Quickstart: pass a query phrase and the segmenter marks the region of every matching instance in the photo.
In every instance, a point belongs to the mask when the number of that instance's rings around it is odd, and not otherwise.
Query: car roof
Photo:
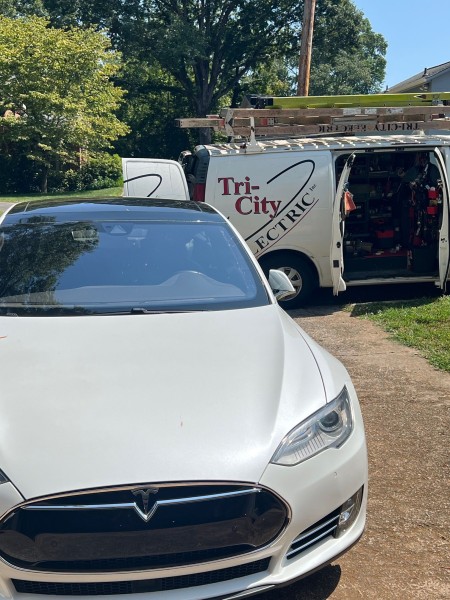
[[[14,205],[4,218],[3,225],[10,225],[16,223],[25,223],[66,222],[85,220],[105,220],[110,219],[126,221],[130,220],[200,222],[226,222],[225,218],[212,207],[207,204],[184,200],[168,200],[130,197],[120,198],[104,198],[86,199],[78,198],[25,202]]]

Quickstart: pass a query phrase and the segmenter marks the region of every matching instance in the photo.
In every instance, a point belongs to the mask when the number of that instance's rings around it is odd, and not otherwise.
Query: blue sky
[[[450,61],[450,0],[353,0],[354,4],[364,13],[365,17],[369,20],[374,31],[383,35],[388,43],[388,47],[386,57],[387,61],[385,85],[392,86],[420,72],[426,67],[431,67]]]

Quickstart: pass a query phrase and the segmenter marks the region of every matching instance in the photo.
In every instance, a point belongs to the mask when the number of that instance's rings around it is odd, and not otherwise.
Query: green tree
[[[317,0],[315,18],[310,87],[310,95],[359,94],[375,93],[380,91],[385,74],[386,62],[385,57],[387,45],[383,36],[373,31],[370,24],[361,11],[357,9],[352,0]],[[271,61],[260,66],[248,76],[241,80],[242,89],[270,95],[295,95],[297,86],[298,62],[298,48],[293,46],[283,57],[273,57]],[[298,33],[296,37],[300,40],[301,30],[301,23],[297,23]]]
[[[65,24],[74,22],[97,23],[108,28],[115,46],[121,50],[127,58],[132,56],[141,61],[151,63],[156,60],[164,72],[168,74],[182,91],[188,102],[191,114],[203,116],[215,111],[223,97],[229,95],[244,76],[265,62],[269,62],[271,56],[282,48],[292,46],[293,40],[289,26],[298,18],[299,0],[200,0],[118,0],[89,2],[82,0],[74,1],[69,8],[60,0],[45,0],[44,4],[55,22]]]
[[[176,102],[187,111],[175,116],[203,116],[214,112],[227,102],[238,103],[246,92],[291,94],[296,78],[303,6],[303,0],[176,0],[74,0],[70,4],[63,0],[42,0],[54,25],[65,26],[75,23],[92,24],[107,28],[114,46],[123,52],[126,61],[132,60],[142,65],[142,72],[153,78],[149,83],[152,90],[146,103],[145,92],[138,94],[141,109],[149,115],[160,97],[163,108],[159,125],[168,133],[164,117],[172,114],[167,108],[167,99],[170,95],[170,107]],[[369,22],[350,0],[317,0],[310,94],[361,93],[378,90],[384,77],[386,45],[382,36],[373,32]],[[123,84],[130,92],[130,103],[136,99],[132,79],[124,79]],[[126,108],[133,127],[139,124],[135,106]],[[210,130],[205,131],[200,141],[207,141]],[[164,76],[159,78],[158,66]],[[147,85],[141,81],[141,91]],[[176,135],[172,128],[171,137]]]
[[[181,151],[192,145],[189,130],[174,127],[175,119],[185,114],[189,114],[190,108],[181,88],[169,73],[165,72],[157,62],[144,61],[132,58],[125,62],[118,81],[119,85],[128,89],[126,100],[121,107],[118,113],[119,118],[129,124],[131,130],[129,134],[118,140],[115,144],[115,148],[120,156],[141,157],[151,156],[162,158],[177,158]]]
[[[352,0],[318,0],[316,7],[311,72],[310,95],[357,94],[375,93],[380,91],[384,79],[386,64],[385,56],[388,45],[382,35],[374,32],[369,22],[361,11],[356,8]]]
[[[0,15],[7,17],[14,17],[31,15],[38,16],[44,16],[46,12],[43,5],[42,0],[0,0]]]
[[[24,154],[32,161],[39,176],[41,190],[46,192],[49,170],[60,170],[65,164],[76,164],[80,148],[87,148],[94,151],[111,146],[111,142],[128,132],[127,126],[118,120],[115,114],[122,100],[124,92],[110,81],[118,72],[120,65],[120,55],[111,49],[108,37],[92,28],[82,29],[73,27],[66,30],[49,27],[48,21],[40,17],[14,18],[0,17],[0,154],[5,158]]]
[[[285,58],[275,57],[269,61],[257,67],[241,79],[235,87],[229,105],[233,107],[239,106],[244,96],[255,94],[275,96],[288,96],[293,94],[293,72]]]

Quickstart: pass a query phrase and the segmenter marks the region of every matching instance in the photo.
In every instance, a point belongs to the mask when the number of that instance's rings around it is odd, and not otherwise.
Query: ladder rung
[[[255,126],[255,135],[273,138],[283,136],[293,137],[298,136],[338,133],[346,134],[353,133],[360,133],[378,131],[393,133],[400,133],[410,131],[417,131],[425,129],[435,129],[450,130],[450,119],[436,119],[431,121],[418,121],[406,122],[402,121],[381,123],[375,121],[358,123],[354,122],[335,124],[295,125],[290,126],[284,125],[276,125],[269,127]],[[250,126],[241,126],[232,128],[235,136],[249,137],[251,133]]]
[[[229,109],[221,109],[220,116],[225,118],[227,114],[231,114],[235,118],[241,118],[253,116],[255,119],[262,118],[309,117],[339,116],[362,115],[402,115],[421,114],[425,115],[437,113],[450,114],[450,106],[407,106],[403,107],[371,107],[363,108],[359,107],[347,108],[320,108],[316,109],[312,108],[282,109],[248,109],[243,108]]]
[[[440,106],[419,104],[415,106],[365,106],[314,108],[248,108],[222,109],[219,115],[213,115],[203,118],[185,118],[176,120],[176,126],[184,128],[210,127],[225,133],[229,136],[251,137],[251,135],[269,137],[286,137],[324,134],[331,133],[361,133],[375,131],[390,133],[398,133],[423,129],[450,129],[450,105]]]
[[[413,93],[403,93],[395,94],[389,93],[323,96],[299,96],[285,97],[263,96],[248,96],[245,100],[246,104],[259,108],[263,108],[270,106],[281,109],[298,108],[309,109],[323,107],[352,107],[359,106],[363,107],[400,106],[405,106],[410,105],[415,106],[443,104],[448,104],[450,100],[450,92],[431,92],[419,93],[415,92]]]
[[[182,128],[195,128],[202,127],[223,128],[225,125],[225,121],[223,118],[215,117],[217,118],[207,117],[205,118],[183,118],[175,120],[175,126]]]

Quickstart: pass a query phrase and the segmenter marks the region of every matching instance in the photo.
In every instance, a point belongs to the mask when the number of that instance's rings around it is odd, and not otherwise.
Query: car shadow
[[[329,315],[342,310],[343,306],[354,305],[361,305],[379,302],[391,302],[413,300],[422,303],[429,301],[441,295],[442,291],[433,285],[434,284],[413,284],[409,285],[405,284],[372,286],[365,286],[350,288],[335,298],[329,289],[319,289],[307,305],[301,308],[293,310],[287,310],[288,314],[293,318],[313,316],[321,316]],[[351,316],[358,316],[361,312],[357,307],[353,307],[351,311]],[[369,310],[361,309],[364,312]]]
[[[260,600],[326,600],[334,591],[338,585],[341,577],[341,567],[338,565],[329,565],[319,571],[288,586],[271,591],[264,594],[257,595],[253,598]]]

